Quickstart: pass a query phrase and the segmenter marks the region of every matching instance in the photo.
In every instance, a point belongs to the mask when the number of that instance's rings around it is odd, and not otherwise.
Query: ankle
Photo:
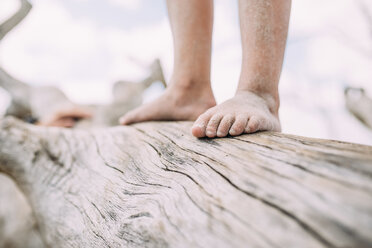
[[[278,91],[274,91],[270,92],[266,91],[261,91],[253,89],[244,89],[238,88],[235,95],[238,96],[240,95],[252,94],[259,97],[264,100],[268,107],[271,113],[275,115],[276,116],[278,116],[279,108],[280,104],[280,100]]]
[[[171,89],[175,89],[175,90],[187,93],[192,92],[212,92],[211,83],[209,79],[205,79],[201,78],[196,79],[184,76],[185,77],[177,77],[173,76],[170,81],[169,88]]]
[[[166,93],[174,104],[178,106],[183,106],[198,102],[200,104],[206,105],[208,107],[212,107],[216,105],[216,102],[212,90],[211,86],[209,81],[205,82],[201,81],[186,80],[183,78],[178,79],[172,78],[171,82],[168,88]]]

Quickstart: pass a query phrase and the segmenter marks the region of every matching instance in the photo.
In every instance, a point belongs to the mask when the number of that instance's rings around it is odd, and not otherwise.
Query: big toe
[[[201,127],[203,126],[193,125],[192,129],[191,132],[192,130],[192,135],[198,138],[201,138],[205,136],[205,128]]]
[[[119,120],[119,123],[122,125],[128,125],[132,124],[136,122],[138,122],[138,111],[136,110],[132,111],[131,111],[122,116]]]
[[[193,136],[198,137],[196,138],[201,138],[206,136],[206,128],[211,116],[212,115],[207,112],[198,117],[198,118],[194,123],[191,131],[192,131]]]

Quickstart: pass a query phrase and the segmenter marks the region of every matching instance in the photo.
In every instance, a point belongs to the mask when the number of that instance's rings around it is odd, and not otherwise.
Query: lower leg
[[[239,0],[239,9],[241,29],[243,57],[240,79],[238,89],[235,97],[209,110],[198,118],[193,127],[192,131],[195,136],[200,137],[223,137],[227,135],[239,135],[243,133],[250,133],[262,130],[280,131],[280,124],[278,116],[279,100],[278,89],[278,85],[283,59],[288,27],[291,0]]]
[[[169,87],[161,97],[155,101],[132,111],[125,115],[121,120],[121,124],[130,124],[138,122],[154,120],[195,120],[202,113],[209,108],[215,105],[215,101],[212,92],[210,84],[211,50],[211,45],[213,18],[213,0],[168,0],[167,2],[174,43],[174,68]]]
[[[174,68],[172,78],[173,85],[184,85],[189,86],[190,82],[194,81],[199,83],[195,87],[210,87],[211,47],[213,19],[213,0],[168,0],[167,3],[174,44]]]
[[[277,106],[271,110],[277,114],[279,105],[278,85],[282,66],[288,28],[291,0],[270,0],[266,1],[254,0],[239,0],[239,7],[242,48],[243,52],[241,74],[237,92],[245,91],[249,91],[259,95]]]

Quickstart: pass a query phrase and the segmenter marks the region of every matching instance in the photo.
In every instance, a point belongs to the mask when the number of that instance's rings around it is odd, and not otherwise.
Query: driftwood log
[[[25,194],[33,210],[42,236],[47,245],[55,247],[372,247],[372,147],[327,140],[319,140],[269,132],[224,139],[196,139],[189,134],[190,123],[149,123],[126,127],[80,130],[38,127],[8,118],[0,123],[0,169],[14,179]]]
[[[33,215],[33,212],[24,195],[19,189],[13,180],[4,174],[0,172],[0,248],[14,248],[19,247],[21,248],[27,246],[27,248],[39,248],[44,247],[37,225],[36,220]]]
[[[9,92],[13,100],[6,114],[19,118],[7,117],[0,120],[0,174],[0,247],[358,247],[363,248],[372,247],[372,147],[334,141],[313,139],[277,133],[265,132],[222,139],[196,139],[189,134],[190,122],[158,122],[139,124],[128,127],[108,127],[115,124],[118,116],[141,103],[142,93],[153,81],[164,81],[159,63],[155,62],[149,76],[139,83],[120,82],[114,87],[112,104],[105,106],[85,106],[93,111],[93,120],[80,122],[75,129],[36,126],[20,121],[29,118],[42,118],[62,106],[73,104],[60,90],[52,87],[33,87],[14,78],[0,68],[0,85]],[[30,5],[24,0],[22,6],[8,26],[6,33],[26,16]]]

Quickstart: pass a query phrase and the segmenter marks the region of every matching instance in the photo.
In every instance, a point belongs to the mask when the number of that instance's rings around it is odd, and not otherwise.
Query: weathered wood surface
[[[0,172],[0,248],[14,248],[18,247],[37,248],[45,247],[42,241],[38,230],[36,221],[33,217],[33,212],[25,197],[15,184],[13,180]]]
[[[350,113],[351,113],[366,126],[371,129],[372,129],[372,100],[366,93],[364,89],[358,88],[350,88],[350,87],[345,89],[345,94],[346,106]]]
[[[19,190],[12,182],[0,173],[0,215],[0,248],[18,247],[23,248],[26,243],[28,247],[42,247],[40,241],[37,224],[28,204]],[[33,119],[46,120],[52,113],[60,108],[76,105],[66,97],[64,93],[55,87],[33,87],[18,80],[7,73],[0,66],[0,85],[9,92],[12,97],[12,102],[7,111],[7,115],[11,115],[23,119]],[[162,69],[157,59],[152,66],[149,75],[140,82],[134,82],[120,81],[115,84],[113,90],[113,102],[107,105],[97,105],[85,106],[79,105],[79,107],[90,109],[93,115],[92,119],[81,121],[75,127],[80,128],[117,125],[119,117],[126,112],[140,105],[143,99],[141,94],[153,83],[159,81],[165,85]]]
[[[33,215],[32,210],[25,197],[15,184],[7,175],[0,173],[0,248],[22,248],[26,246],[29,248],[40,248],[44,247],[38,230],[36,221]],[[12,97],[12,101],[7,110],[7,114],[22,118],[26,118],[32,116],[30,103],[31,87],[24,83],[12,77],[0,66],[0,86],[8,91]],[[32,6],[27,0],[20,0],[20,7],[14,14],[0,25],[0,43],[6,35],[24,19],[31,10]],[[0,142],[0,146],[4,145]]]
[[[47,244],[53,247],[372,247],[372,147],[334,141],[320,140],[269,132],[224,139],[196,139],[189,134],[190,122],[171,123],[164,122],[140,124],[129,127],[83,130],[36,127],[8,118],[0,122],[0,170],[13,177],[27,197],[33,209],[43,238]]]

